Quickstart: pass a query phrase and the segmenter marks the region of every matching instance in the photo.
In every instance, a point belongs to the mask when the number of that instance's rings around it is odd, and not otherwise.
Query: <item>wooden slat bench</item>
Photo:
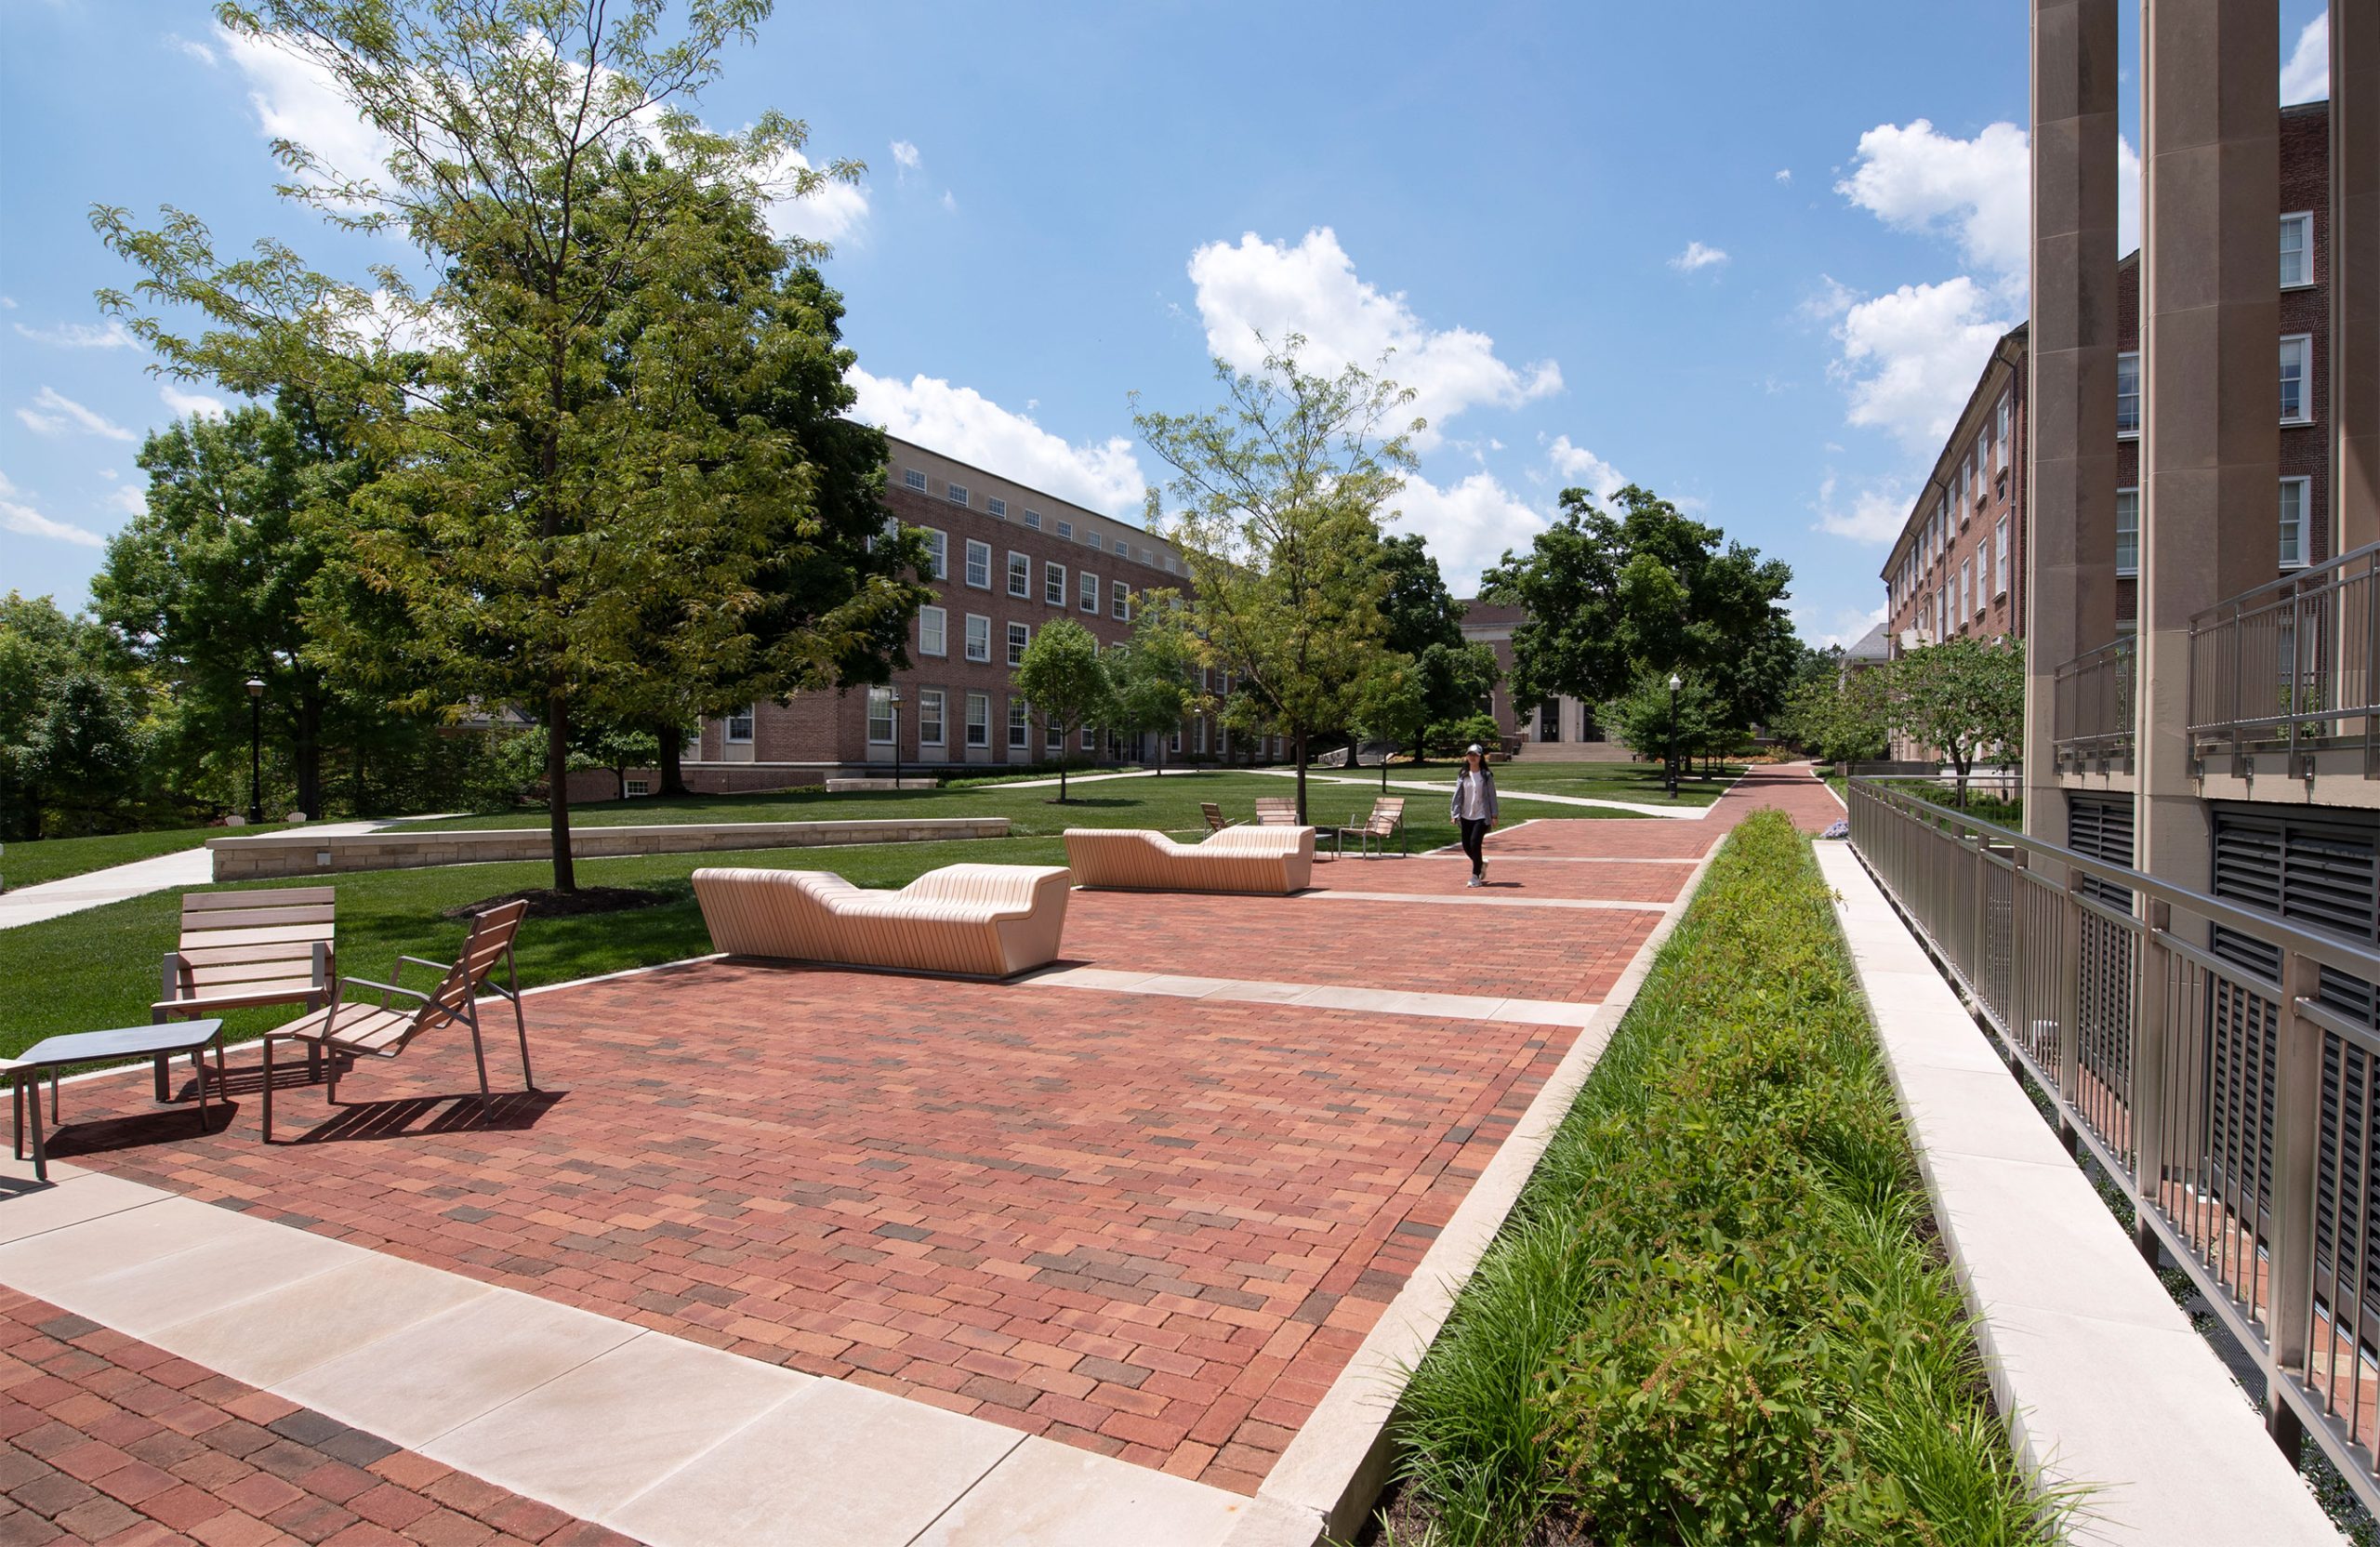
[[[1057,958],[1071,878],[1065,868],[964,863],[930,871],[898,892],[859,888],[833,872],[707,867],[694,871],[693,885],[715,948],[724,953],[998,979],[1046,964]]]
[[[1288,895],[1309,885],[1316,835],[1311,826],[1231,826],[1195,845],[1179,843],[1160,832],[1134,829],[1068,829],[1064,835],[1070,867],[1078,885],[1100,889],[1250,893]]]
[[[336,980],[334,925],[336,891],[328,887],[186,892],[182,900],[180,943],[163,958],[162,998],[152,1005],[152,1024],[180,1018],[218,1017],[227,1010],[289,1004],[314,1011],[332,1001]]]

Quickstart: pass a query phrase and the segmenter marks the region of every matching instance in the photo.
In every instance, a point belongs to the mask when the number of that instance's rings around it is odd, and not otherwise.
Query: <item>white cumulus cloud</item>
[[[1586,448],[1574,444],[1566,433],[1554,438],[1548,446],[1549,464],[1567,486],[1584,487],[1599,500],[1606,499],[1628,482],[1611,464]]]
[[[94,549],[105,547],[105,539],[99,535],[80,527],[53,520],[21,501],[20,492],[0,472],[0,529],[28,536],[40,537]]]
[[[250,104],[267,139],[292,140],[312,152],[334,178],[371,178],[380,174],[392,147],[391,141],[365,121],[325,69],[267,38],[238,34],[218,28],[214,46],[230,58],[248,82]]]
[[[1834,372],[1848,387],[1850,423],[1889,430],[1912,451],[1933,450],[1948,435],[1995,342],[2015,324],[1996,297],[1970,276],[1962,275],[1943,283],[1910,285],[1850,306],[1835,332],[1843,353]]]
[[[1668,260],[1669,266],[1683,272],[1691,273],[1703,269],[1726,264],[1730,257],[1725,250],[1692,240],[1682,252]]]
[[[112,320],[104,324],[62,323],[47,328],[31,328],[20,323],[11,324],[16,333],[33,341],[57,347],[109,349],[135,347],[136,341],[120,322]]]
[[[854,416],[881,427],[891,434],[1083,506],[1120,517],[1137,517],[1146,486],[1132,440],[1120,435],[1077,445],[970,389],[919,374],[906,381],[876,376],[854,366],[849,377],[858,395]]]
[[[1838,478],[1830,470],[1811,509],[1818,516],[1817,530],[1864,543],[1887,543],[1898,536],[1909,513],[1909,496],[1898,483],[1868,483],[1852,494],[1847,507],[1842,503]]]
[[[896,139],[891,142],[891,151],[897,167],[903,171],[918,170],[921,165],[921,155],[918,147],[912,142],[903,139]]]
[[[1881,602],[1864,614],[1856,608],[1836,608],[1824,612],[1812,608],[1788,607],[1796,632],[1805,642],[1818,648],[1833,647],[1847,648],[1886,619],[1887,608]]]
[[[2280,101],[2284,105],[2324,99],[2329,96],[2329,60],[2328,10],[2310,20],[2301,32],[2280,74]]]
[[[134,431],[115,424],[87,407],[59,393],[55,389],[46,386],[38,392],[32,406],[17,409],[19,418],[37,433],[54,438],[72,428],[114,440],[129,443],[139,439]]]
[[[795,238],[831,244],[853,234],[870,213],[868,196],[861,185],[828,179],[805,197],[776,196],[770,199],[765,213],[769,231],[780,241]],[[788,152],[763,185],[782,191],[791,187],[794,173],[812,165],[800,152]]]
[[[1790,168],[1781,168],[1774,173],[1774,180],[1782,184],[1790,184],[1792,179],[1792,174]]]
[[[216,51],[205,43],[169,33],[165,40],[169,45],[189,57],[209,67],[217,66],[218,60]]]
[[[167,410],[177,417],[226,417],[227,407],[220,400],[209,395],[180,390],[168,382],[160,386],[160,397]]]
[[[1419,317],[1401,292],[1385,292],[1360,278],[1331,228],[1317,226],[1293,245],[1246,232],[1236,244],[1218,241],[1197,247],[1187,264],[1210,352],[1242,370],[1257,367],[1265,349],[1258,335],[1276,345],[1293,332],[1309,340],[1302,363],[1309,369],[1330,374],[1349,363],[1375,370],[1384,351],[1393,350],[1384,368],[1390,378],[1417,394],[1414,409],[1431,427],[1417,442],[1424,450],[1435,444],[1447,421],[1474,405],[1513,407],[1557,391],[1563,383],[1558,364],[1549,359],[1518,368],[1498,357],[1490,336],[1465,327],[1433,328]]]
[[[1448,586],[1459,596],[1475,595],[1480,574],[1509,549],[1523,550],[1548,523],[1546,518],[1501,484],[1493,475],[1481,469],[1442,488],[1420,474],[1410,475],[1391,508],[1400,513],[1390,530],[1424,536]]]
[[[145,485],[121,485],[110,491],[107,496],[108,503],[130,516],[139,516],[145,514],[148,509]]]

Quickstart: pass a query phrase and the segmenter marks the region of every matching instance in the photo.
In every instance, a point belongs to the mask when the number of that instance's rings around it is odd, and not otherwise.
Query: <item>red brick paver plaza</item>
[[[299,1541],[343,1547],[603,1547],[628,1540],[26,1296],[0,1289],[0,1542],[11,1547],[73,1547],[77,1541],[131,1547],[182,1542],[233,1547]]]
[[[1568,1028],[732,962],[698,963],[538,995],[528,1001],[542,1094],[506,1098],[490,1116],[443,1097],[472,1088],[468,1047],[444,1038],[353,1076],[334,1116],[319,1088],[285,1091],[276,1120],[307,1142],[263,1147],[255,1130],[256,1068],[234,1068],[229,1129],[197,1138],[185,1113],[149,1108],[145,1078],[83,1086],[52,1154],[188,1195],[816,1374],[844,1378],[1244,1492],[1254,1490],[1576,1038]],[[1100,967],[1545,998],[1600,998],[1659,918],[1650,911],[1078,892],[1067,925],[1066,959]],[[1492,839],[1496,853],[1693,857],[1755,804],[1784,804],[1807,826],[1840,813],[1822,786],[1751,782],[1708,820],[1536,821]],[[1560,897],[1673,897],[1692,867],[1514,862],[1494,875]],[[1459,864],[1346,865],[1355,890],[1399,890],[1435,871],[1461,896]],[[496,1078],[512,1078],[510,1059],[491,1048]]]

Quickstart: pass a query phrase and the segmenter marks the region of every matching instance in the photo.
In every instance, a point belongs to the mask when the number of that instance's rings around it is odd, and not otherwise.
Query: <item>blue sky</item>
[[[1813,641],[1856,637],[1882,601],[1876,569],[1991,340],[2024,313],[2026,9],[2009,0],[1536,6],[784,5],[700,107],[723,126],[774,106],[810,123],[813,156],[866,160],[866,183],[784,217],[831,242],[867,416],[932,446],[1126,515],[1158,464],[1132,441],[1130,392],[1173,410],[1211,402],[1210,355],[1248,356],[1251,328],[1302,330],[1322,357],[1391,358],[1432,422],[1401,526],[1427,534],[1460,594],[1506,546],[1525,546],[1566,485],[1641,482],[1794,567],[1796,615]],[[162,381],[103,324],[90,293],[132,279],[89,232],[90,205],[178,205],[205,218],[227,249],[270,234],[356,278],[389,244],[337,237],[273,195],[266,122],[337,148],[361,144],[356,122],[296,71],[220,36],[200,3],[0,0],[0,586],[82,604],[105,537],[138,506],[139,435],[224,398],[211,384]],[[2320,96],[2320,4],[2282,0],[2283,97]]]

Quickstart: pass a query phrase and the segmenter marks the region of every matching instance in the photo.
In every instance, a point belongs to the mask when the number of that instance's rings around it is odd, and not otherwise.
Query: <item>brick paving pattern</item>
[[[202,1543],[208,1547],[252,1547],[298,1542],[340,1547],[626,1547],[628,1540],[31,1298],[0,1289],[0,1542],[11,1547]]]
[[[150,1108],[145,1078],[82,1086],[51,1153],[170,1190],[748,1355],[879,1388],[1242,1492],[1253,1492],[1575,1038],[1572,1029],[729,962],[699,963],[533,997],[531,1035],[546,1091],[477,1111],[467,1043],[431,1038],[395,1064],[362,1067],[330,1110],[320,1089],[288,1089],[277,1118],[301,1144],[258,1144],[254,1057],[233,1066],[231,1117],[200,1138],[184,1112]],[[1065,957],[1086,965],[1549,998],[1600,998],[1658,918],[1649,911],[1446,907],[1421,903],[1077,893]],[[1692,857],[1756,804],[1785,804],[1806,827],[1840,812],[1807,776],[1748,781],[1709,821],[1538,821],[1492,840],[1544,853]],[[1514,864],[1567,894],[1683,887],[1691,867]],[[512,1075],[500,1038],[489,1054],[499,1086]]]
[[[1514,855],[1491,849],[1487,893],[1501,900],[1597,900],[1668,903],[1692,872],[1690,866],[1667,861],[1614,861],[1607,863]],[[1463,896],[1470,865],[1466,857],[1431,854],[1405,859],[1331,861],[1314,866],[1312,890],[1403,893],[1420,896]]]

